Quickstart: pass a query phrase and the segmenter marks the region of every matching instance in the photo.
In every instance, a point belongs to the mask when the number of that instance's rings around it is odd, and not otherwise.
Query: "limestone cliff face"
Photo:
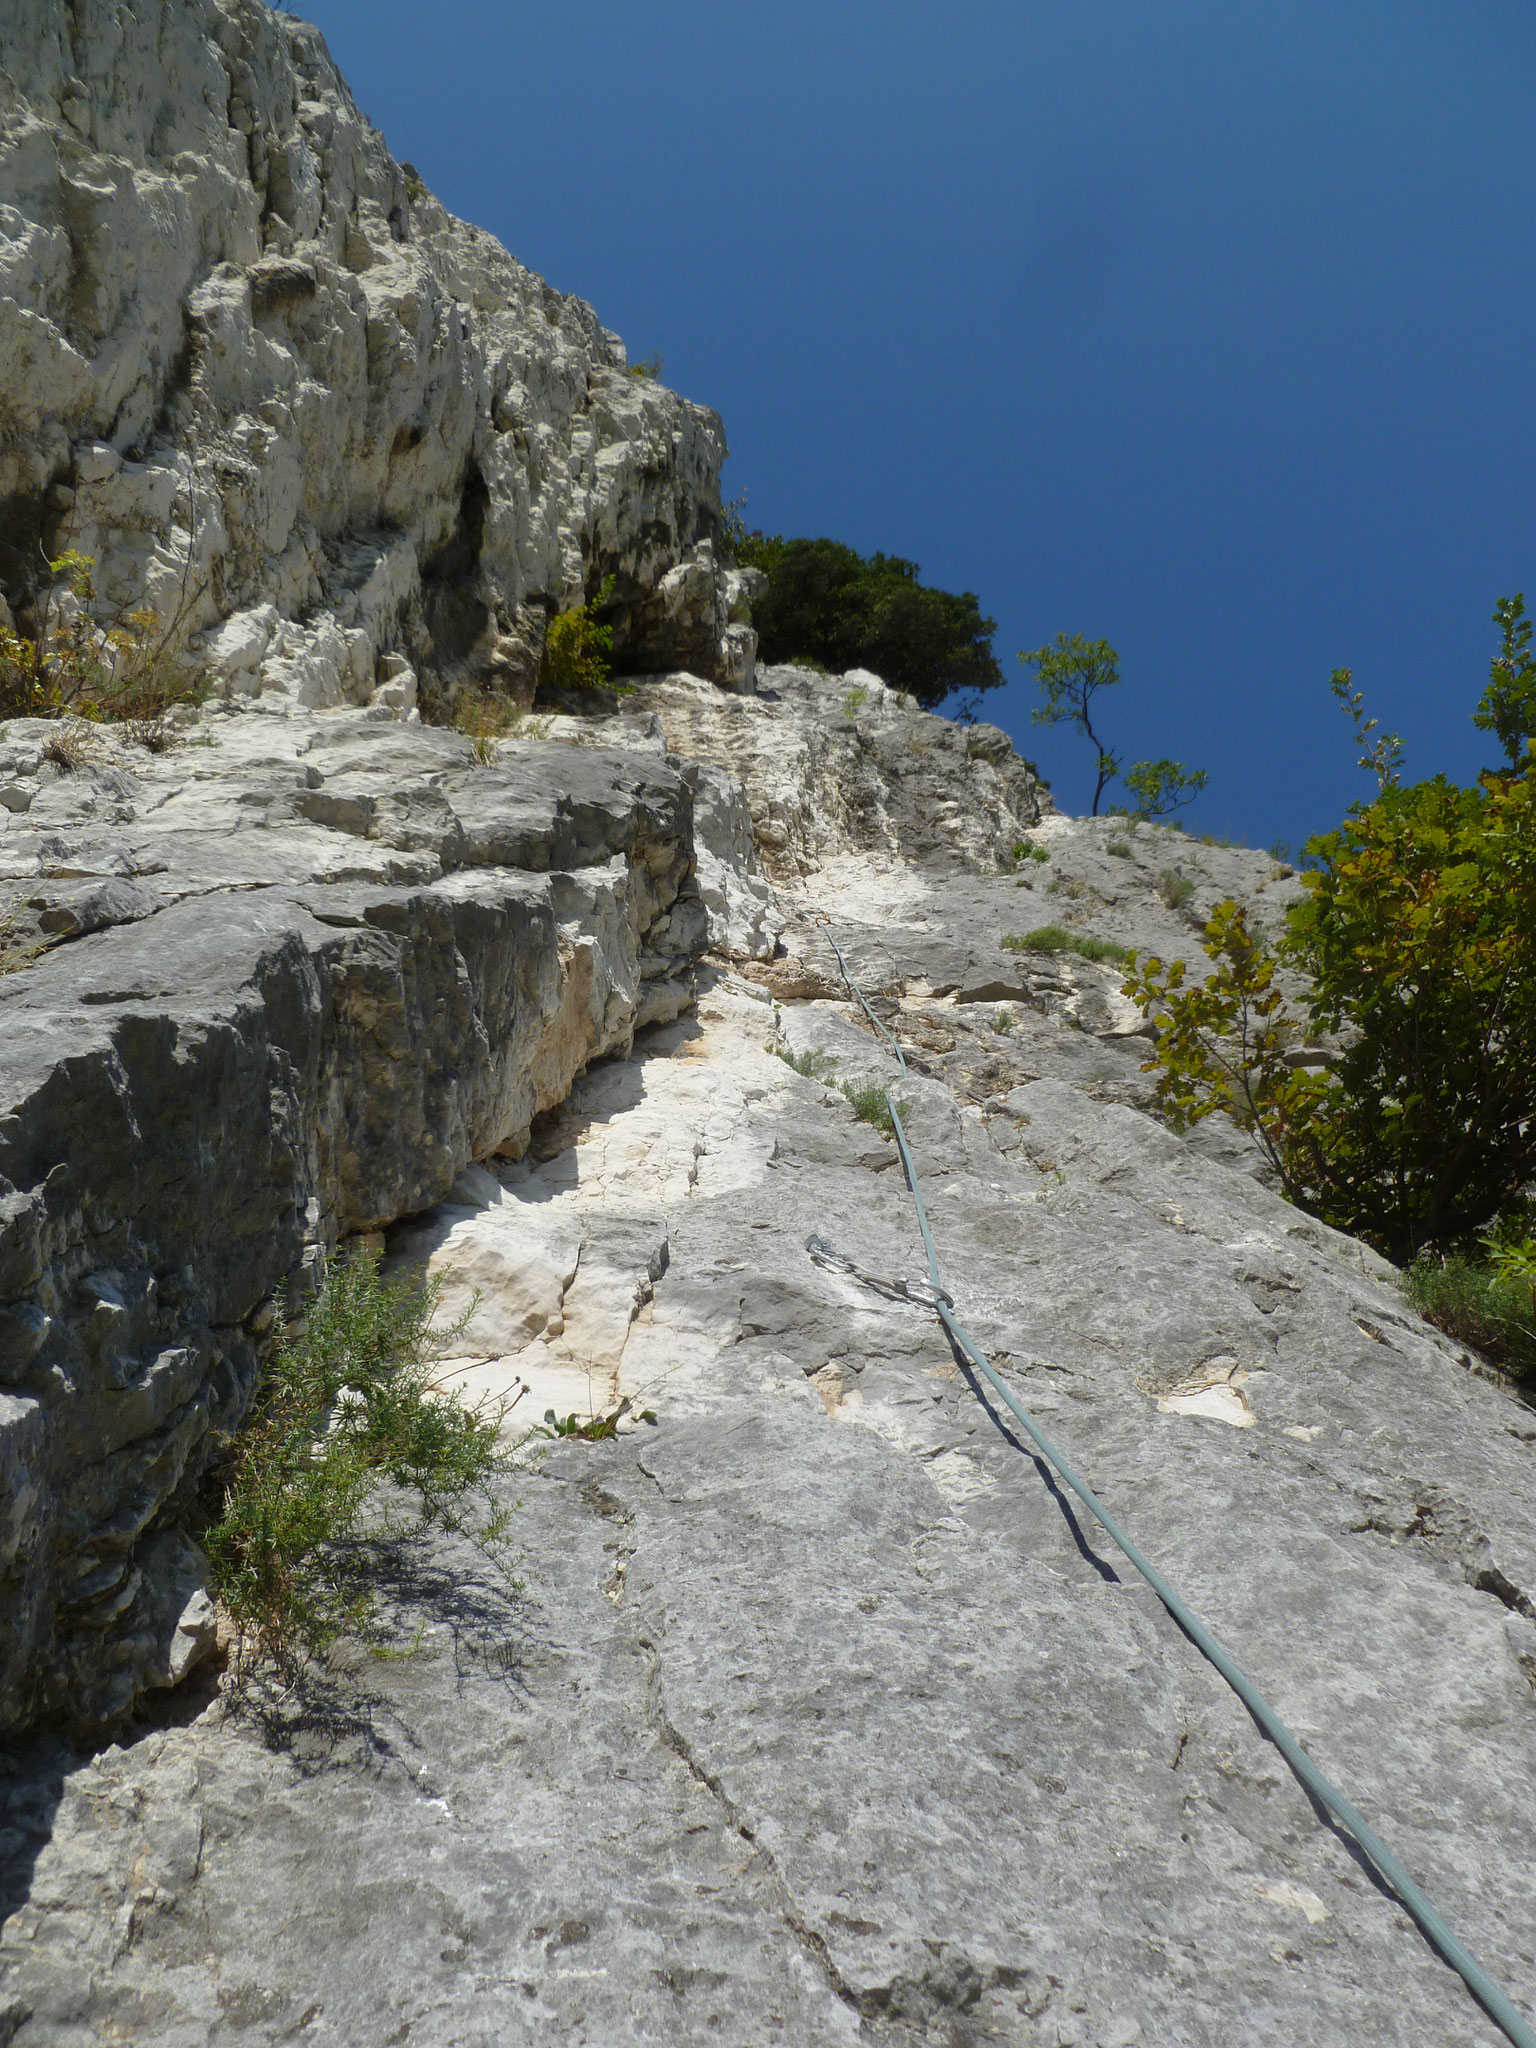
[[[35,544],[68,534],[99,558],[113,600],[190,601],[217,694],[156,752],[130,731],[0,724],[0,1733],[0,2042],[575,2042],[860,2048],[1494,2044],[1492,2027],[1312,1807],[1232,1694],[985,1397],[902,1280],[924,1257],[895,1149],[850,1104],[896,1075],[869,1011],[905,1049],[904,1113],[948,1286],[999,1368],[1527,2008],[1536,1886],[1536,1429],[1529,1406],[1414,1315],[1384,1262],[1281,1201],[1237,1131],[1173,1135],[1152,1114],[1142,1023],[1109,963],[1017,943],[1046,922],[1193,964],[1201,915],[1230,894],[1273,925],[1299,884],[1265,855],[1058,813],[1001,732],[930,717],[872,676],[754,668],[744,584],[717,575],[710,545],[719,423],[625,369],[617,341],[424,195],[359,118],[314,32],[245,0],[10,0],[0,32],[0,438],[9,600],[25,614]],[[454,1537],[379,1555],[381,1596],[407,1655],[334,1662],[290,1691],[221,1692],[191,1501],[217,1435],[239,1423],[284,1289],[302,1304],[334,1249],[362,1235],[442,1277],[457,1341],[443,1383],[544,1410],[654,1417],[594,1442],[525,1440],[505,1499],[525,1562],[512,1588]],[[608,578],[636,688],[478,744],[414,717],[414,698],[489,680],[525,695],[547,613]]]
[[[0,28],[0,596],[24,615],[43,547],[68,539],[98,560],[100,588],[114,604],[148,602],[169,619],[189,600],[192,651],[227,693],[289,697],[311,707],[373,698],[407,709],[416,679],[436,706],[468,679],[530,694],[549,612],[589,599],[611,575],[618,648],[645,665],[742,675],[752,651],[708,550],[725,442],[718,416],[627,370],[623,345],[583,302],[550,289],[488,235],[450,217],[361,116],[316,31],[253,0],[13,1]]]

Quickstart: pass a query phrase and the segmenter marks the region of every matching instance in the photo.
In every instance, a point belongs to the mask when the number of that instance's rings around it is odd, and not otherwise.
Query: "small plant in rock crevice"
[[[796,1053],[781,1047],[773,1047],[776,1056],[801,1076],[818,1082],[830,1080],[838,1063],[835,1057],[818,1048],[808,1048]]]
[[[1131,957],[1129,949],[1116,942],[1087,934],[1075,933],[1062,926],[1050,924],[1021,935],[1008,933],[999,941],[1003,949],[1014,952],[1031,952],[1044,954],[1071,953],[1093,962],[1123,962]]]
[[[149,608],[116,611],[105,625],[99,621],[93,559],[72,548],[47,562],[48,580],[41,597],[35,638],[0,624],[0,718],[33,717],[88,724],[115,723],[153,751],[162,751],[173,735],[169,717],[178,707],[199,705],[207,695],[206,677],[184,664],[175,649],[199,591],[185,588],[175,615],[166,624]],[[54,755],[65,768],[79,763]]]
[[[1407,1267],[1403,1280],[1413,1306],[1429,1322],[1459,1342],[1474,1347],[1496,1364],[1520,1377],[1536,1380],[1536,1243],[1528,1236],[1520,1243],[1483,1243],[1487,1258],[1479,1260],[1457,1251],[1438,1258],[1422,1254]]]
[[[561,1418],[553,1407],[546,1410],[543,1422],[534,1426],[532,1435],[554,1440],[604,1441],[617,1436],[622,1419],[633,1412],[636,1421],[652,1425],[658,1421],[652,1409],[634,1410],[628,1397],[623,1397],[609,1414],[582,1419],[574,1411]]]
[[[1166,908],[1175,911],[1183,909],[1193,901],[1196,893],[1196,885],[1192,879],[1181,874],[1176,869],[1163,869],[1158,875],[1155,885],[1156,893]]]
[[[506,1573],[509,1515],[495,1488],[512,1463],[500,1440],[506,1403],[465,1405],[437,1387],[438,1365],[474,1309],[447,1331],[432,1331],[443,1277],[379,1275],[377,1253],[361,1251],[333,1264],[299,1331],[284,1330],[263,1367],[246,1426],[228,1442],[209,1482],[210,1509],[202,1534],[214,1591],[238,1632],[238,1673],[265,1659],[287,1676],[347,1635],[370,1635],[375,1610],[368,1563],[379,1545],[409,1540],[436,1528],[468,1536]]]
[[[1048,863],[1051,858],[1049,848],[1040,842],[1032,840],[1021,840],[1014,843],[1011,850],[1011,857],[1016,864],[1026,860],[1038,863]]]
[[[870,1125],[887,1138],[894,1139],[895,1126],[886,1089],[876,1084],[859,1087],[847,1081],[840,1084],[840,1091],[858,1119]],[[897,1114],[905,1120],[910,1110],[910,1104],[902,1099],[896,1103]]]

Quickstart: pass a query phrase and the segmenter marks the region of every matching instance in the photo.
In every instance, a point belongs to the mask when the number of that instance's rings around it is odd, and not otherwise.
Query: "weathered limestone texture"
[[[95,553],[110,600],[190,607],[217,693],[166,735],[0,725],[0,1731],[0,2043],[592,2048],[1277,2048],[1498,2048],[1496,2032],[1294,1780],[1235,1699],[959,1367],[932,1315],[893,1284],[924,1261],[896,1154],[843,1093],[896,1080],[887,1049],[841,979],[829,927],[911,1068],[899,1087],[945,1272],[967,1326],[1526,2010],[1536,2010],[1536,1416],[1479,1362],[1419,1323],[1385,1263],[1284,1203],[1235,1129],[1175,1137],[1152,1116],[1143,1026],[1112,965],[1007,943],[1046,923],[1191,961],[1211,903],[1233,894],[1272,927],[1301,885],[1269,856],[1059,813],[1001,731],[924,714],[874,676],[755,668],[751,579],[716,558],[720,424],[627,368],[615,337],[438,207],[360,118],[314,31],[245,0],[10,0],[0,34],[0,581],[25,623],[38,539]],[[443,1384],[513,1400],[512,1420],[625,1414],[598,1442],[526,1437],[507,1485],[521,1584],[451,1537],[376,1547],[377,1593],[398,1654],[345,1649],[289,1687],[229,1685],[188,1508],[216,1434],[238,1423],[286,1289],[301,1306],[341,1239],[443,1275],[446,1317],[471,1306]],[[486,683],[527,704],[549,615],[608,582],[617,647],[641,679],[476,743],[418,715]]]
[[[710,548],[725,441],[718,416],[627,370],[623,346],[583,302],[550,289],[483,232],[451,218],[359,113],[315,29],[250,0],[8,0],[0,40],[0,595],[25,618],[43,544],[91,553],[109,603],[148,603],[206,634],[192,646],[229,695],[283,697],[311,707],[370,700],[405,706],[416,683],[435,706],[467,681],[530,697],[549,613],[596,596],[609,577],[617,651],[635,667],[682,666],[749,690],[755,639]]]
[[[238,1418],[278,1283],[297,1285],[334,1240],[431,1205],[471,1161],[525,1144],[533,1116],[559,1101],[587,1061],[626,1050],[637,1027],[679,1013],[710,923],[692,882],[692,793],[660,757],[527,743],[482,766],[460,735],[337,714],[260,719],[245,714],[208,720],[198,741],[160,758],[100,738],[93,763],[62,776],[42,760],[46,724],[0,727],[0,779],[30,798],[0,839],[1,905],[13,944],[54,948],[0,983],[0,1435],[7,1505],[0,1557],[0,1720],[110,1721],[145,1686],[169,1682],[182,1610],[165,1592],[187,1576],[173,1533],[214,1431]]]

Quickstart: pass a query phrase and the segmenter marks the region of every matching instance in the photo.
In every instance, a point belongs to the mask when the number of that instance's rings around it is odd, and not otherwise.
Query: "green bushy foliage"
[[[917,563],[878,553],[867,558],[832,540],[744,534],[739,528],[727,538],[740,565],[760,568],[769,577],[769,591],[752,606],[761,660],[780,664],[807,657],[837,673],[863,666],[931,708],[955,692],[982,692],[1000,685],[1003,676],[991,648],[996,621],[982,616],[975,593],[950,593],[920,583]]]
[[[1191,803],[1207,785],[1208,771],[1187,769],[1182,763],[1168,758],[1138,761],[1124,774],[1124,784],[1135,800],[1131,814],[1140,822],[1164,820]]]
[[[463,1323],[435,1338],[430,1331],[442,1282],[413,1274],[382,1279],[376,1253],[360,1253],[333,1265],[298,1334],[281,1335],[264,1367],[246,1427],[227,1445],[216,1483],[217,1504],[202,1535],[214,1591],[238,1630],[245,1653],[264,1655],[284,1670],[323,1652],[343,1634],[368,1630],[374,1607],[361,1563],[369,1539],[415,1536],[434,1526],[468,1534],[495,1558],[504,1554],[509,1516],[493,1497],[492,1482],[508,1462],[499,1439],[505,1408],[492,1402],[470,1407],[434,1391],[437,1362]]]
[[[188,603],[167,627],[150,608],[117,612],[105,626],[98,621],[92,559],[72,549],[48,562],[49,578],[35,640],[0,625],[0,720],[23,716],[127,725],[134,736],[153,748],[166,742],[168,714],[179,705],[200,703],[207,694],[206,681],[175,658],[174,648]]]
[[[1165,907],[1171,910],[1182,909],[1192,901],[1196,892],[1196,885],[1192,879],[1182,875],[1173,869],[1165,869],[1159,872],[1155,886],[1156,892]]]
[[[999,941],[1004,950],[1050,954],[1068,952],[1094,962],[1110,961],[1118,963],[1131,958],[1128,949],[1116,942],[1086,934],[1077,933],[1059,925],[1047,924],[1022,935],[1008,934]]]
[[[839,1089],[858,1119],[867,1123],[888,1138],[894,1139],[895,1127],[886,1090],[877,1084],[858,1087],[848,1082],[842,1082]],[[899,1101],[896,1106],[898,1114],[905,1120],[911,1106],[905,1101]]]
[[[612,686],[611,660],[613,636],[611,625],[600,623],[596,615],[597,602],[556,615],[548,625],[539,679],[540,689],[575,691]]]
[[[1501,652],[1492,659],[1489,680],[1472,720],[1477,727],[1496,734],[1511,768],[1519,766],[1529,746],[1536,745],[1536,661],[1531,652],[1532,625],[1526,614],[1523,593],[1497,601],[1492,620],[1502,629]]]
[[[1487,1357],[1520,1377],[1536,1379],[1536,1248],[1527,1239],[1524,1269],[1509,1261],[1489,1263],[1456,1252],[1440,1258],[1421,1255],[1409,1267],[1405,1277],[1410,1298],[1420,1315],[1456,1340],[1474,1347]]]
[[[1524,774],[1485,774],[1469,789],[1440,778],[1406,788],[1389,781],[1336,831],[1310,841],[1306,897],[1291,908],[1279,957],[1309,978],[1309,995],[1300,1006],[1285,1002],[1276,986],[1277,954],[1259,941],[1236,903],[1218,904],[1204,934],[1213,971],[1204,986],[1186,985],[1182,962],[1135,961],[1124,990],[1156,1019],[1158,1095],[1173,1121],[1188,1124],[1220,1107],[1259,1140],[1291,1199],[1404,1264],[1428,1245],[1453,1249],[1502,1210],[1536,1171],[1536,783],[1536,763]],[[1322,1028],[1343,1028],[1349,1041],[1333,1073],[1293,1069],[1284,1055]]]

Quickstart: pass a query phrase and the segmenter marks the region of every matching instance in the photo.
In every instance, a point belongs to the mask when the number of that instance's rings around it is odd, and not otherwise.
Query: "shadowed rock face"
[[[725,443],[717,415],[627,371],[623,346],[582,301],[554,292],[487,235],[450,217],[360,115],[315,29],[249,0],[159,0],[125,9],[105,1],[19,0],[7,8],[0,100],[0,359],[6,366],[0,457],[0,595],[25,617],[42,545],[90,553],[107,602],[186,614],[194,654],[224,692],[326,704],[425,700],[440,708],[465,681],[529,700],[549,617],[616,579],[612,618],[632,666],[684,665],[750,686],[752,635],[730,624],[730,601],[709,549]]]

